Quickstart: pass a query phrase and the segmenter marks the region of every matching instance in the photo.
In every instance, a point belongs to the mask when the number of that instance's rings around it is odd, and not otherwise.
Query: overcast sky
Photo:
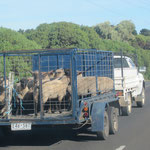
[[[0,0],[0,26],[10,28],[15,30],[36,28],[39,24],[44,23],[49,23],[63,21],[72,22],[77,24],[84,25],[92,26],[106,21],[110,21],[114,25],[118,24],[121,20],[131,20],[136,26],[138,32],[143,28],[150,29],[150,0]]]

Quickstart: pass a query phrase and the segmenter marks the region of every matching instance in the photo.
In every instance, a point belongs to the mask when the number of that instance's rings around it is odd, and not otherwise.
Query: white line
[[[127,146],[123,145],[118,148],[115,150],[122,150]]]

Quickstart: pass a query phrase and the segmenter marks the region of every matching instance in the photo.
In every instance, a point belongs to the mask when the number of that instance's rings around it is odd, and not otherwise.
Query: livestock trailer
[[[96,134],[99,139],[106,139],[110,133],[114,134],[118,129],[118,112],[119,106],[114,87],[114,76],[113,53],[110,51],[106,51],[91,49],[57,49],[53,50],[45,49],[43,50],[33,50],[19,51],[1,52],[0,55],[0,126],[4,129],[9,128],[13,131],[24,130],[30,130],[35,126],[41,126],[48,125],[52,127],[59,126],[69,126],[75,129],[79,129],[87,126],[92,132]]]

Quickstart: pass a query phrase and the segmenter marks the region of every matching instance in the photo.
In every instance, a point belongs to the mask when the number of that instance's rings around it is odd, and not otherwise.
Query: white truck
[[[119,102],[122,114],[122,115],[127,116],[132,112],[132,105],[133,101],[135,101],[137,105],[137,107],[143,107],[145,103],[145,83],[143,75],[141,74],[136,66],[130,58],[126,56],[114,56],[114,74],[115,84],[115,88],[117,95],[119,98]]]

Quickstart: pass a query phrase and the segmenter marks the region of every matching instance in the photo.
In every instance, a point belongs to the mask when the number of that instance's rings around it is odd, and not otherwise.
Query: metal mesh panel
[[[8,119],[12,117],[13,116],[28,114],[30,114],[34,113],[34,109],[33,92],[33,85],[29,87],[30,80],[31,81],[33,81],[33,78],[31,73],[29,72],[32,70],[31,57],[32,56],[22,55],[19,56],[15,55],[6,55],[3,59],[5,63],[3,63],[3,67],[4,69],[3,74],[5,77],[6,86],[4,86],[5,100],[6,102],[4,107],[2,108],[6,111],[1,112],[1,117],[3,118],[7,117]],[[29,91],[30,93],[30,98],[29,95]]]
[[[111,52],[91,50],[89,51],[82,50],[77,52],[77,81],[78,97],[79,99],[84,98],[96,96],[101,94],[112,90],[114,86],[113,83],[113,65],[112,54]]]
[[[71,92],[68,88],[69,86],[71,90],[70,61],[71,60],[69,55],[64,55],[46,53],[48,54],[44,55],[41,53],[32,53],[34,54],[27,53],[15,54],[10,54],[1,56],[0,61],[0,76],[1,74],[0,81],[0,118],[16,119],[18,118],[23,119],[33,118],[40,118],[42,114],[42,116],[46,117],[50,117],[54,115],[67,112],[71,112],[72,107]]]
[[[70,55],[58,55],[52,56],[54,55],[51,55],[47,56],[41,56],[41,61],[40,59],[41,64],[41,68],[40,66],[41,71],[47,71],[48,75],[46,74],[42,79],[42,92],[43,104],[43,108],[45,113],[60,113],[71,110],[71,91],[67,89],[69,88],[67,87],[71,87],[70,65]],[[49,82],[46,80],[50,80],[47,78],[50,78],[51,81]]]

